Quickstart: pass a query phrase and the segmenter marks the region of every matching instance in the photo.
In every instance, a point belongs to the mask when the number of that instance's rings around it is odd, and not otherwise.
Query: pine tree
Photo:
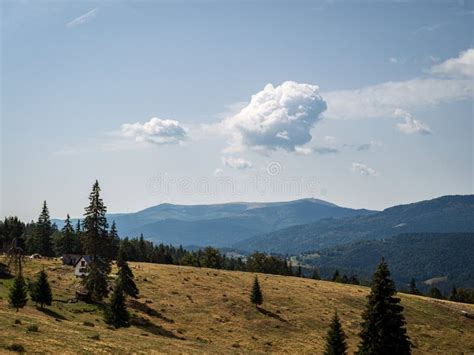
[[[27,246],[28,253],[38,253],[44,256],[54,256],[52,245],[51,236],[54,230],[50,220],[49,211],[45,200],[43,204],[42,210],[32,232],[28,237],[26,242]]]
[[[107,258],[106,252],[110,245],[107,231],[108,225],[106,217],[106,213],[107,209],[100,195],[100,188],[97,179],[93,186],[92,191],[89,196],[89,206],[86,207],[83,222],[83,241],[85,252],[92,256],[93,261],[96,262],[100,257],[104,261],[96,265],[100,267],[105,266],[104,272],[109,273],[110,271],[110,258]]]
[[[96,261],[92,261],[89,267],[89,272],[82,282],[88,291],[90,296],[93,301],[99,302],[108,295],[108,290],[107,275],[104,271],[104,266],[99,265],[102,259],[97,259]]]
[[[255,276],[251,294],[251,302],[257,307],[263,303],[263,297],[258,280],[257,276]]]
[[[342,280],[338,270],[336,269],[334,273],[333,274],[331,281],[336,282],[341,282],[341,280]]]
[[[411,343],[406,332],[405,321],[403,314],[403,308],[400,304],[400,299],[395,297],[396,291],[395,285],[390,276],[388,266],[382,258],[382,260],[373,276],[371,291],[368,297],[368,303],[366,309],[363,314],[362,332],[360,333],[361,341],[359,345],[358,354],[382,355],[400,355],[411,354]]]
[[[342,328],[337,312],[335,312],[331,325],[326,337],[326,344],[325,348],[324,355],[345,355],[347,352],[346,336]]]
[[[27,302],[27,292],[25,280],[21,274],[20,274],[15,277],[14,282],[9,294],[9,302],[16,310],[18,313],[19,308],[23,308]]]
[[[412,278],[409,285],[409,291],[410,293],[415,295],[419,295],[421,294],[416,285],[416,282],[414,278]]]
[[[139,291],[134,281],[134,276],[126,260],[126,254],[124,249],[120,248],[117,260],[117,266],[119,267],[117,283],[119,284],[125,294],[130,296],[134,298],[137,298]]]
[[[76,254],[80,254],[80,255],[84,254],[83,244],[82,235],[81,220],[79,219],[78,218],[75,230],[75,244],[74,242],[75,248],[74,253]]]
[[[119,284],[117,284],[112,295],[109,303],[105,311],[104,318],[106,323],[114,326],[116,328],[127,327],[131,324],[129,322],[130,316],[126,308],[125,301],[125,296],[123,291]]]
[[[458,293],[456,288],[457,287],[453,286],[449,299],[450,300],[455,302],[459,301]]]
[[[312,279],[316,280],[320,280],[321,279],[319,270],[320,269],[314,268],[312,276]]]
[[[75,234],[74,229],[71,223],[69,214],[68,213],[66,218],[64,226],[61,231],[61,232],[56,234],[56,238],[54,240],[54,248],[56,255],[71,254],[75,253],[76,249],[77,249],[76,242],[74,234]]]
[[[120,240],[116,226],[115,221],[113,221],[112,224],[109,234],[109,253],[108,257],[112,259],[113,259],[117,258],[119,250],[120,244]]]
[[[43,270],[38,273],[37,279],[33,286],[31,293],[31,298],[35,303],[39,303],[41,308],[44,308],[44,304],[50,306],[52,302],[52,293],[51,288],[49,284],[46,272]]]
[[[442,299],[443,297],[442,293],[441,292],[438,288],[433,286],[434,287],[431,287],[428,293],[428,296],[432,298]]]
[[[301,265],[298,265],[297,272],[296,276],[298,277],[302,277],[302,269]]]

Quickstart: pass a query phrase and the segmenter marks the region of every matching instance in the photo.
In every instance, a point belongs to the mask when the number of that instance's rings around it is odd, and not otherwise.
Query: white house
[[[79,259],[74,266],[75,271],[74,272],[77,277],[88,276],[89,266],[92,260],[92,257],[88,255],[84,255],[79,258]]]

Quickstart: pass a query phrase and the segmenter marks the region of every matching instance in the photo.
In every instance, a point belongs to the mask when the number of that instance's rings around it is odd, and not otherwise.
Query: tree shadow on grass
[[[131,325],[148,332],[154,335],[161,336],[174,339],[185,340],[185,338],[177,336],[173,332],[169,331],[145,318],[141,317],[133,317],[129,320]]]
[[[139,311],[143,312],[150,316],[159,318],[169,323],[174,323],[174,320],[166,317],[159,312],[152,308],[147,305],[148,304],[141,303],[133,299],[128,300],[128,305],[132,308]]]
[[[63,315],[57,312],[47,308],[36,307],[37,310],[49,316],[53,317],[57,319],[63,320],[67,320]]]
[[[259,307],[257,307],[258,312],[259,312],[265,315],[276,319],[282,322],[283,322],[287,323],[288,321],[277,314],[263,308]]]

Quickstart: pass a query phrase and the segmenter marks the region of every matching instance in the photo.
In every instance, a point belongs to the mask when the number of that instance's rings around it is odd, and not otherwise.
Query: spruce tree
[[[312,276],[312,279],[316,280],[320,280],[321,278],[319,270],[316,268],[314,268]]]
[[[117,283],[119,284],[125,294],[130,296],[134,298],[138,298],[139,291],[134,281],[134,277],[133,273],[128,264],[126,260],[126,254],[124,248],[120,248],[119,253],[117,259],[117,266],[119,267]]]
[[[51,236],[53,232],[53,227],[50,220],[49,212],[46,201],[44,201],[41,213],[40,214],[38,220],[34,225],[33,232],[29,234],[26,242],[28,253],[32,254],[34,253],[38,253],[44,256],[54,256],[52,245]]]
[[[333,274],[331,281],[336,282],[341,282],[341,280],[342,280],[338,270],[336,269],[334,273]]]
[[[106,213],[107,209],[100,195],[101,190],[97,179],[93,186],[92,191],[89,196],[89,204],[85,209],[84,219],[82,223],[83,231],[84,250],[87,254],[92,256],[93,261],[95,262],[100,258],[107,262],[100,263],[100,266],[107,266],[107,268],[102,271],[110,272],[110,260],[105,256],[109,246],[109,240],[107,231],[108,225],[106,217]]]
[[[19,308],[23,308],[27,302],[27,290],[25,281],[22,275],[20,273],[15,277],[14,282],[9,294],[9,302],[16,310],[18,313]]]
[[[251,294],[251,301],[256,307],[256,308],[263,303],[263,297],[258,280],[257,276],[255,276]]]
[[[414,278],[412,278],[409,285],[409,291],[410,293],[415,295],[419,295],[421,294],[416,285],[416,282]]]
[[[434,287],[431,287],[428,293],[428,296],[432,298],[442,299],[443,297],[442,293],[441,292],[438,288],[433,286]]]
[[[92,261],[90,266],[88,275],[84,278],[83,283],[94,301],[100,301],[108,295],[107,284],[107,275],[111,270],[111,259],[107,252],[110,247],[109,237],[107,231],[108,225],[106,217],[106,208],[100,196],[100,188],[97,179],[93,186],[92,191],[89,196],[89,205],[85,209],[84,219],[82,223],[83,227],[82,235],[84,251],[92,257]]]
[[[296,276],[298,277],[302,277],[302,269],[301,265],[298,265],[297,272]]]
[[[92,300],[98,302],[100,301],[108,295],[108,289],[107,274],[103,271],[105,267],[100,265],[101,259],[97,259],[96,261],[92,261],[88,268],[88,275],[84,278],[83,283],[86,288],[87,289]]]
[[[60,233],[56,234],[56,238],[54,240],[54,248],[56,255],[71,254],[75,253],[77,248],[74,233],[75,235],[74,229],[71,223],[69,214],[68,213],[65,222],[64,227],[62,228]]]
[[[130,316],[126,308],[125,301],[125,296],[123,291],[119,284],[117,284],[110,299],[110,301],[105,310],[104,319],[106,323],[114,326],[116,328],[127,327],[131,324],[129,322]]]
[[[326,337],[326,344],[325,348],[324,355],[345,355],[347,352],[346,336],[342,328],[337,312],[335,313]]]
[[[50,306],[52,302],[52,293],[51,288],[49,284],[48,279],[46,272],[43,270],[38,273],[36,282],[34,283],[30,294],[32,300],[37,304],[39,303],[41,308],[44,308],[44,304]]]
[[[452,289],[451,293],[449,297],[450,302],[451,301],[458,302],[459,300],[459,298],[457,290],[455,286],[453,286]]]
[[[120,240],[116,226],[115,221],[113,221],[112,224],[108,237],[109,237],[109,253],[108,257],[112,259],[113,259],[117,258],[119,250],[120,244]]]
[[[400,299],[395,297],[396,291],[395,285],[390,276],[388,267],[383,258],[372,278],[372,282],[371,291],[368,297],[368,304],[362,316],[363,318],[362,329],[360,333],[361,340],[357,354],[384,355],[400,355],[411,354],[411,343],[406,332],[405,321],[403,314],[403,308],[400,304]]]

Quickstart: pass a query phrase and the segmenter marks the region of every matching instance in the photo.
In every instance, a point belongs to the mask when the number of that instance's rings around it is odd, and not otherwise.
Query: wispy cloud
[[[99,9],[95,8],[86,13],[72,20],[65,25],[69,28],[84,24],[85,23],[93,18],[97,15]]]
[[[246,160],[243,158],[223,157],[222,160],[225,166],[229,167],[233,169],[242,170],[248,169],[252,167],[252,163],[250,161]]]
[[[397,128],[402,132],[406,134],[418,134],[427,135],[431,134],[431,130],[429,126],[422,122],[418,120],[412,118],[411,114],[400,109],[397,109],[394,114],[395,117],[400,117],[405,119],[405,123],[398,123]]]
[[[324,118],[339,119],[378,118],[383,117],[390,118],[397,109],[402,109],[408,111],[415,109],[421,109],[447,103],[474,98],[474,87],[472,83],[472,77],[474,70],[474,49],[469,49],[455,58],[449,59],[443,63],[434,66],[429,70],[430,76],[415,78],[403,81],[389,81],[381,84],[368,86],[354,90],[342,90],[327,92],[321,94],[327,103],[327,110],[323,114]]]
[[[379,173],[375,170],[372,168],[371,168],[364,164],[355,162],[353,163],[352,164],[352,171],[359,173],[361,175],[366,176],[370,176],[374,177],[379,175]]]

